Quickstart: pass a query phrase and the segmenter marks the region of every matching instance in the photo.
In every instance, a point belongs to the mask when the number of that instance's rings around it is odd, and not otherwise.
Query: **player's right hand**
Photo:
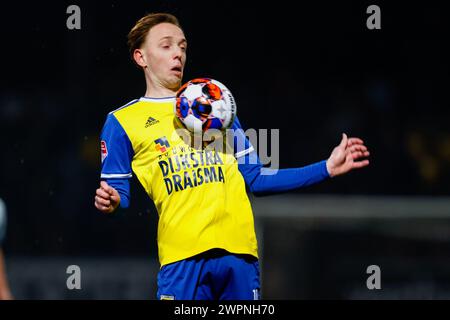
[[[116,189],[108,185],[106,181],[100,181],[100,187],[96,190],[95,201],[95,207],[102,212],[107,213],[111,213],[117,208],[120,203],[120,196]]]

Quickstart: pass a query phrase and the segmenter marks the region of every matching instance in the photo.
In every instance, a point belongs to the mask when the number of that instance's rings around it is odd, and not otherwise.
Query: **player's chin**
[[[168,82],[167,84],[168,88],[169,88],[176,91],[177,90],[178,90],[181,85],[182,77],[173,76],[166,82]]]

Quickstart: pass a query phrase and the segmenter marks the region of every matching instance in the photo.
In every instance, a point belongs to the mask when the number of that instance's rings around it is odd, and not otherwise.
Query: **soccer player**
[[[146,83],[145,95],[109,113],[101,133],[101,149],[102,163],[100,187],[96,190],[95,207],[105,213],[112,213],[117,207],[128,208],[130,199],[130,177],[135,174],[149,196],[154,201],[159,216],[157,242],[161,268],[158,274],[158,299],[243,299],[247,300],[258,299],[260,287],[257,242],[255,234],[252,208],[246,192],[246,184],[252,193],[265,194],[286,191],[316,183],[368,165],[369,161],[362,158],[370,155],[360,138],[348,138],[344,133],[341,143],[335,148],[328,159],[300,168],[281,169],[275,174],[267,176],[249,140],[245,140],[244,148],[234,150],[234,155],[219,151],[197,150],[190,147],[178,136],[173,134],[176,127],[173,109],[176,91],[180,88],[186,60],[187,41],[177,18],[169,14],[160,13],[146,15],[138,21],[128,34],[128,42],[132,59],[144,72]],[[236,138],[243,135],[240,124],[236,117],[232,128],[236,130]]]
[[[5,235],[6,229],[6,216],[5,207],[3,202],[0,198],[0,300],[11,300],[12,298],[7,279],[3,252],[2,247],[2,243]]]

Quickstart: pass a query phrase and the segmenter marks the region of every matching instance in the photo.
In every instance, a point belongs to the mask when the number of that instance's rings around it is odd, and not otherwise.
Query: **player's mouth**
[[[176,66],[172,68],[171,67],[171,71],[175,73],[176,74],[181,76],[182,72],[182,66]]]

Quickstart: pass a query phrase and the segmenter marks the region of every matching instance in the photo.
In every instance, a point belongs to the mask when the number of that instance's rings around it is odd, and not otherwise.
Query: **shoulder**
[[[127,103],[118,108],[114,109],[114,110],[109,112],[108,114],[108,118],[111,115],[113,115],[118,112],[136,104],[140,102],[140,99],[135,99],[131,101],[130,101]]]
[[[122,106],[112,111],[108,114],[107,121],[112,118],[117,121],[123,126],[135,130],[135,128],[142,126],[146,127],[147,123],[149,122],[153,123],[162,118],[166,118],[167,114],[173,116],[174,105],[175,97],[161,98],[153,98],[141,97],[141,98],[133,100]],[[125,128],[126,132],[127,128]]]
[[[243,129],[241,124],[237,116],[235,116],[231,129],[237,130],[238,129]]]
[[[122,106],[111,111],[106,115],[105,127],[109,127],[113,128],[122,127],[124,123],[128,121],[132,121],[136,116],[137,112],[140,108],[141,103],[140,99],[135,99],[130,101]]]

